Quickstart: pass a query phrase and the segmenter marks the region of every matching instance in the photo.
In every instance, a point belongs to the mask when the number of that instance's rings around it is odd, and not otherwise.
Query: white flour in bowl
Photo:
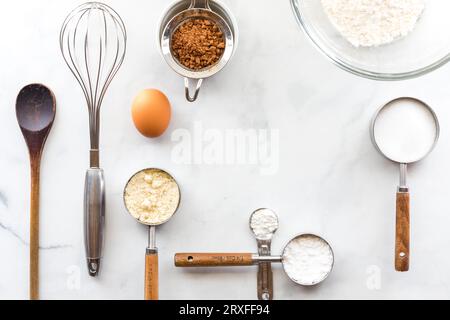
[[[299,284],[306,286],[311,286],[316,285],[325,280],[332,270],[334,263],[334,257],[332,249],[326,241],[314,235],[302,235],[291,241],[286,248],[283,257],[283,264],[286,272],[292,280]]]
[[[334,26],[342,35],[347,40],[356,47],[370,47],[388,44],[406,36],[414,30],[415,26],[423,12],[425,8],[425,0],[321,0],[323,8]]]

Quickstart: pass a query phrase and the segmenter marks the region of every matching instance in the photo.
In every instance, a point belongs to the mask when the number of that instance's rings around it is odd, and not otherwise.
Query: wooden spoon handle
[[[244,254],[236,253],[180,253],[175,255],[175,267],[219,267],[242,266],[249,266],[254,265],[253,254],[249,253],[242,253]]]
[[[397,211],[396,220],[396,251],[395,264],[396,270],[400,272],[404,272],[409,271],[410,251],[410,196],[409,192],[398,192],[397,195],[397,203],[396,207]]]
[[[39,208],[40,186],[40,163],[39,159],[32,159],[31,170],[31,197],[30,220],[30,300],[39,300],[39,227],[40,221]]]
[[[158,270],[159,266],[158,267],[159,262],[158,253],[155,249],[154,251],[148,251],[146,257],[145,285],[145,300],[159,300],[159,274]]]

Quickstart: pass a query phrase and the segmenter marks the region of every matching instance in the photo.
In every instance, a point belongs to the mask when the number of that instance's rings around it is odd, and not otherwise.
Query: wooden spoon
[[[42,85],[38,84],[32,84],[22,89],[17,98],[16,107],[17,119],[29,150],[31,165],[31,192],[30,247],[30,300],[39,300],[39,198],[40,168],[41,158],[45,143],[50,132],[56,115],[56,104],[54,95],[49,89]]]

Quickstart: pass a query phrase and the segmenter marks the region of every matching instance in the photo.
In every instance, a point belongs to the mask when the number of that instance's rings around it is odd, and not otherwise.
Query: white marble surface
[[[41,228],[41,294],[44,299],[142,299],[146,228],[133,221],[124,211],[121,195],[125,182],[136,171],[146,167],[161,167],[170,171],[179,181],[183,190],[183,200],[180,212],[170,223],[157,231],[161,258],[161,299],[254,299],[256,295],[256,268],[202,270],[183,270],[173,268],[173,253],[182,251],[256,251],[255,242],[248,228],[249,215],[255,208],[268,207],[279,213],[281,224],[272,246],[277,253],[292,236],[307,231],[320,234],[331,242],[336,254],[336,267],[331,277],[320,287],[309,289],[297,287],[288,280],[280,266],[275,267],[275,292],[278,299],[377,299],[450,298],[450,232],[450,215],[448,182],[450,157],[450,65],[420,79],[398,83],[379,83],[358,78],[334,67],[314,49],[298,29],[287,1],[251,0],[224,0],[238,18],[241,35],[240,45],[233,62],[220,74],[206,83],[198,103],[191,105],[184,101],[182,80],[168,68],[155,47],[156,22],[170,1],[158,0],[105,1],[121,13],[130,33],[128,56],[105,101],[102,116],[102,157],[108,187],[107,236],[102,276],[94,281],[86,275],[82,237],[82,205],[84,174],[88,164],[88,128],[87,113],[81,92],[61,58],[58,45],[59,28],[65,15],[81,1],[19,0],[5,2],[0,13],[2,48],[0,52],[0,135],[2,143],[0,162],[0,299],[27,299],[28,284],[29,174],[27,151],[15,119],[15,98],[22,86],[34,82],[45,83],[54,90],[58,100],[58,116],[46,149],[42,167]],[[398,176],[397,167],[380,157],[372,147],[369,136],[369,126],[372,115],[381,104],[400,95],[412,95],[425,100],[434,107],[441,121],[443,135],[435,152],[421,164],[411,168],[409,183],[412,189],[412,250],[411,272],[404,274],[395,273],[393,266],[394,236],[394,199]],[[180,129],[194,130],[199,124],[224,136],[226,130],[249,129],[279,130],[278,168],[275,175],[263,175],[258,165],[184,165],[175,162],[171,154],[177,144],[170,139]],[[137,135],[129,115],[131,101],[138,91],[149,87],[159,88],[168,94],[173,104],[174,114],[171,128],[163,138],[151,141]]]

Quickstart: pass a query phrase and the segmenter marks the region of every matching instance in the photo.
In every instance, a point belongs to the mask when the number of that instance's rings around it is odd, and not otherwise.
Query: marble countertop
[[[41,201],[41,294],[43,299],[142,299],[143,293],[144,258],[148,231],[129,217],[122,204],[122,190],[129,177],[138,170],[148,167],[159,167],[170,171],[180,183],[183,194],[182,208],[170,223],[158,229],[158,244],[160,251],[160,294],[162,299],[256,299],[256,268],[182,270],[173,267],[173,255],[177,252],[256,251],[256,242],[248,226],[249,215],[257,208],[267,207],[277,211],[281,226],[273,241],[273,253],[280,252],[288,240],[301,232],[313,232],[326,238],[333,246],[336,256],[335,271],[320,287],[305,289],[292,284],[278,265],[274,269],[275,294],[278,299],[437,299],[450,297],[450,255],[450,216],[448,178],[450,174],[450,65],[416,80],[393,83],[374,82],[348,74],[332,65],[313,48],[297,27],[288,1],[250,0],[223,0],[235,14],[240,30],[240,43],[234,59],[224,71],[206,82],[197,103],[189,104],[184,100],[182,79],[168,68],[155,46],[158,21],[168,2],[164,0],[106,1],[122,15],[129,32],[128,55],[105,100],[102,115],[102,163],[107,179],[107,236],[101,277],[93,280],[87,275],[82,237],[83,189],[89,146],[87,110],[80,90],[59,53],[58,37],[62,21],[68,12],[83,1],[22,0],[6,2],[0,13],[0,27],[3,40],[0,52],[0,133],[2,144],[0,164],[0,246],[2,253],[0,268],[0,299],[26,299],[28,295],[29,175],[28,154],[15,118],[15,98],[22,86],[39,81],[53,89],[58,103],[57,119],[46,148],[42,166]],[[437,149],[423,162],[410,168],[409,182],[412,193],[412,249],[411,272],[403,274],[394,272],[395,193],[398,181],[398,167],[377,154],[370,141],[369,126],[373,114],[383,104],[393,98],[407,95],[423,99],[433,107],[440,118],[442,133]],[[133,97],[143,88],[159,88],[168,95],[173,105],[173,120],[166,136],[149,141],[138,134],[131,121],[130,108]]]

